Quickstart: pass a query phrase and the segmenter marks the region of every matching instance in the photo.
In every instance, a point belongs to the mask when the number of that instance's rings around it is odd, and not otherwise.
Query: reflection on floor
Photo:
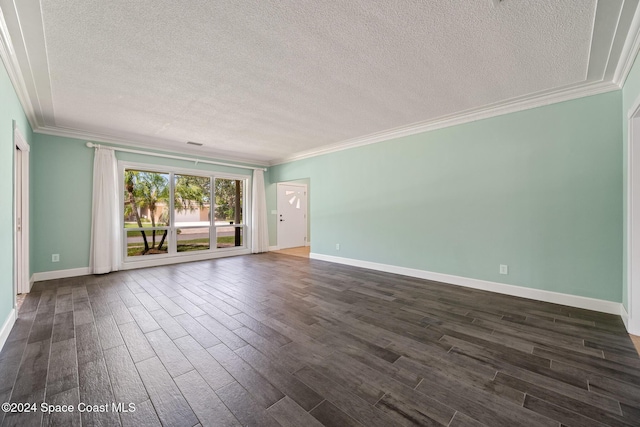
[[[16,312],[19,312],[20,308],[21,307],[26,295],[27,294],[18,294],[16,298]]]
[[[288,255],[296,256],[305,258],[309,258],[310,249],[311,248],[307,246],[304,246],[300,247],[290,248],[274,251],[273,250],[274,253]]]

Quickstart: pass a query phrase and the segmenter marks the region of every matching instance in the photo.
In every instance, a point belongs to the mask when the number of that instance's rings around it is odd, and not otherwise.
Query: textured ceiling
[[[51,97],[50,105],[39,101],[49,125],[131,140],[184,149],[186,140],[203,143],[202,152],[224,156],[268,161],[366,135],[450,115],[511,99],[580,83],[587,79],[597,0],[505,0],[496,6],[492,0],[411,1],[407,0],[355,1],[315,0],[173,1],[165,0],[39,0],[48,77],[46,95]]]

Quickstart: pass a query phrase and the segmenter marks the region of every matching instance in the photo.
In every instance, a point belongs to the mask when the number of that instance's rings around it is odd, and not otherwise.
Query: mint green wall
[[[312,252],[412,268],[621,302],[622,262],[622,170],[621,91],[616,91],[433,131],[271,167],[268,194],[273,197],[276,182],[309,177],[313,185],[311,208]],[[499,264],[509,265],[509,275],[499,275]],[[271,244],[275,244],[275,223],[271,221]],[[340,243],[340,251],[335,250],[335,243]]]
[[[85,141],[40,134],[35,134],[31,163],[33,190],[31,201],[33,212],[31,233],[34,237],[31,247],[31,260],[33,271],[38,272],[87,267],[89,262],[89,244],[91,224],[91,206],[93,151],[84,146]],[[55,253],[60,254],[60,262],[52,264],[50,256]]]
[[[32,183],[34,188],[31,201],[33,209],[32,232],[35,241],[31,246],[31,261],[34,272],[40,272],[88,267],[89,263],[90,235],[91,227],[92,181],[94,150],[86,147],[86,141],[40,134],[36,134],[32,151]],[[119,160],[207,171],[217,171],[236,174],[251,175],[251,170],[201,164],[196,165],[192,162],[167,159],[135,154],[118,152],[116,155]],[[55,253],[60,254],[60,262],[52,264],[50,256]]]
[[[634,103],[640,96],[640,61],[636,59],[633,66],[624,84],[622,91],[622,128],[623,138],[622,142],[623,150],[623,164],[624,188],[623,192],[624,198],[623,210],[624,214],[624,236],[623,271],[622,294],[622,302],[626,309],[628,309],[628,294],[627,271],[627,211],[627,184],[626,180],[628,172],[627,170],[628,150],[628,114]]]
[[[0,207],[0,327],[3,325],[13,307],[13,294],[14,290],[13,279],[14,262],[13,253],[13,226],[14,207],[13,200],[14,174],[13,163],[15,147],[14,143],[13,120],[17,123],[18,127],[30,145],[33,138],[32,131],[5,68],[3,63],[0,67],[0,193],[4,195],[3,202]]]

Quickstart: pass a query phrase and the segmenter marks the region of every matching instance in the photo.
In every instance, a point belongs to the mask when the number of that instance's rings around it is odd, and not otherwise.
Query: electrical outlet
[[[52,254],[52,262],[59,262],[60,260],[60,255],[58,254]]]
[[[340,249],[340,244],[338,243],[336,243],[336,250],[339,251]]]
[[[499,269],[499,273],[505,275],[509,274],[508,273],[508,266],[506,265],[500,265]]]

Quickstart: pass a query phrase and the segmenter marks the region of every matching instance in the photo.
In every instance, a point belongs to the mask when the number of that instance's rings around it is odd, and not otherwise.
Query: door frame
[[[21,242],[18,241],[18,235],[15,231],[17,220],[17,187],[18,183],[14,182],[13,188],[14,194],[13,200],[14,210],[13,219],[14,231],[14,308],[15,306],[15,296],[19,293],[26,293],[30,292],[31,286],[31,281],[29,277],[29,226],[30,222],[29,211],[29,167],[30,147],[25,138],[22,134],[14,120],[13,124],[14,138],[14,172],[17,170],[17,159],[15,155],[15,149],[21,150],[21,178],[21,230]],[[21,248],[19,255],[18,251],[19,242]]]
[[[306,202],[304,207],[305,213],[305,246],[309,246],[308,232],[309,224],[308,200],[309,194],[308,189],[308,185],[306,184],[294,182],[288,182],[280,182],[276,184],[276,213],[277,211],[276,220],[276,244],[278,249],[282,249],[280,245],[280,233],[278,232],[279,226],[279,206],[278,202],[280,193],[279,188],[284,185],[291,186],[295,186],[304,188],[306,200],[304,201]]]

